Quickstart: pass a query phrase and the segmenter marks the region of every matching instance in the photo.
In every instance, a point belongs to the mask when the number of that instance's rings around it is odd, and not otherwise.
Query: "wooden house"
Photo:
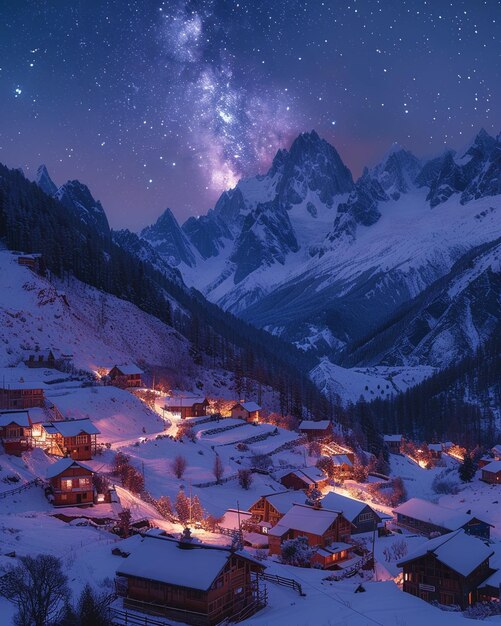
[[[109,371],[108,375],[112,384],[123,388],[140,387],[142,386],[142,382],[141,377],[144,373],[141,369],[134,364],[125,364],[120,366],[116,365]]]
[[[47,349],[37,352],[32,352],[28,354],[26,360],[24,361],[27,366],[31,368],[41,368],[58,369],[68,363],[72,359],[72,354],[59,351],[55,349]]]
[[[479,459],[477,464],[479,469],[481,469],[492,462],[494,460],[492,456],[484,455]]]
[[[311,563],[326,569],[334,566],[339,562],[350,558],[351,545],[347,543],[350,539],[351,533],[351,523],[338,511],[333,511],[328,509],[295,504],[268,533],[270,555],[280,555],[284,541],[301,537],[306,537],[309,546],[316,549]]]
[[[354,453],[345,453],[341,454],[337,454],[330,456],[333,463],[333,478],[337,480],[344,480],[353,478],[354,460]]]
[[[157,535],[144,535],[128,557],[122,560],[117,570],[117,592],[123,599],[123,607],[198,626],[212,626],[225,620],[238,621],[254,614],[266,605],[266,589],[258,577],[264,570],[264,566],[246,554],[226,548],[194,543],[185,543],[170,538]]]
[[[431,457],[431,458],[437,460],[437,459],[441,459],[442,455],[443,447],[441,443],[433,443],[426,446]]]
[[[328,478],[323,471],[315,467],[309,467],[295,470],[289,470],[280,477],[280,483],[288,489],[305,491],[311,488],[323,489],[328,483]]]
[[[93,505],[94,493],[92,478],[94,473],[91,468],[83,464],[68,457],[65,457],[52,464],[47,470],[46,475],[52,490],[54,506],[66,506]]]
[[[8,454],[19,456],[24,452],[31,448],[31,431],[32,425],[28,411],[4,411],[0,413],[0,440],[3,445],[5,452]]]
[[[496,444],[491,450],[492,453],[495,460],[501,460],[501,444]]]
[[[35,407],[43,407],[45,397],[44,394],[45,384],[41,382],[28,382],[20,381],[18,382],[4,383],[0,379],[0,409],[5,409],[14,410],[18,409],[23,410]]]
[[[275,526],[286,513],[291,509],[294,504],[303,504],[307,498],[303,495],[293,491],[284,491],[282,492],[275,492],[261,496],[256,502],[249,507],[249,512],[253,515],[252,519],[262,532],[267,532],[267,529]]]
[[[174,414],[180,415],[182,419],[193,417],[198,417],[207,416],[209,405],[207,398],[193,396],[191,397],[176,397],[166,398],[165,403],[164,410]]]
[[[481,468],[482,477],[481,479],[485,482],[491,484],[501,484],[501,460],[494,460],[489,463]]]
[[[348,497],[334,492],[330,492],[321,500],[321,506],[328,509],[340,511],[343,515],[352,525],[351,534],[363,533],[383,529],[384,525],[384,520],[388,517],[377,512],[365,502]]]
[[[398,525],[416,532],[427,535],[434,533],[446,534],[461,529],[468,534],[489,539],[491,525],[470,513],[461,513],[418,498],[413,498],[399,506],[393,512],[396,516]]]
[[[241,402],[234,404],[231,409],[231,418],[242,419],[249,422],[258,422],[261,408],[257,403],[253,402],[245,402],[241,401]]]
[[[48,453],[60,456],[69,456],[75,460],[90,460],[96,451],[97,443],[97,435],[101,433],[87,417],[83,419],[58,421],[43,424],[41,440],[37,445],[44,445]]]
[[[45,270],[42,254],[38,253],[26,254],[22,253],[17,256],[18,264],[22,266],[27,267],[38,274],[43,275]]]
[[[299,426],[299,431],[303,434],[307,435],[309,441],[320,439],[329,439],[331,436],[333,431],[332,422],[328,420],[303,420]]]
[[[408,555],[397,564],[403,568],[403,590],[428,602],[435,601],[444,605],[458,605],[463,609],[477,601],[479,596],[479,588],[493,573],[488,561],[494,552],[479,539],[469,536],[461,529],[452,533],[427,541],[414,552]]]
[[[402,434],[392,434],[390,435],[388,434],[383,437],[385,445],[387,446],[389,452],[395,454],[401,454],[401,447],[403,440]]]

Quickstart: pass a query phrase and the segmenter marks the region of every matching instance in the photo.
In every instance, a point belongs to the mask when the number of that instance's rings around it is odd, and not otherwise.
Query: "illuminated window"
[[[61,482],[61,489],[64,491],[71,491],[72,487],[72,479],[62,479]]]

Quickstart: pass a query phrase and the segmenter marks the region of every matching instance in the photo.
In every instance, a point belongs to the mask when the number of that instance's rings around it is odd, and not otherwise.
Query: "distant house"
[[[201,417],[207,415],[209,406],[208,398],[197,396],[191,397],[176,397],[166,398],[164,408],[165,410],[175,414],[179,414],[182,419],[193,417]]]
[[[349,558],[351,547],[349,543],[351,531],[351,524],[340,512],[327,509],[295,504],[268,533],[270,555],[280,555],[283,541],[303,537],[307,537],[308,545],[316,550],[312,559],[312,563],[325,569],[335,566],[338,562]]]
[[[457,531],[430,540],[408,555],[397,564],[403,568],[403,590],[428,602],[436,601],[444,605],[458,605],[463,609],[475,603],[479,596],[479,588],[493,573],[488,561],[494,553],[488,546],[478,539],[467,535],[462,529]]]
[[[439,459],[443,456],[442,455],[443,448],[441,443],[432,443],[427,446],[429,452],[432,459]]]
[[[44,382],[30,381],[26,382],[22,376],[16,377],[13,373],[7,380],[4,376],[0,376],[0,409],[19,409],[23,410],[35,407],[43,407],[45,398],[44,391],[46,386]]]
[[[491,463],[494,460],[492,456],[485,455],[479,459],[477,464],[479,469],[480,469]]]
[[[333,463],[333,477],[337,480],[344,480],[349,479],[353,477],[354,457],[354,453],[346,453],[342,454],[337,454],[330,456]]]
[[[404,527],[426,535],[436,532],[443,534],[462,529],[468,534],[484,538],[489,538],[491,525],[470,513],[461,513],[418,498],[412,498],[398,507],[393,511],[397,518],[397,524]]]
[[[92,479],[94,473],[91,468],[83,464],[68,457],[65,457],[52,464],[47,470],[46,475],[52,489],[54,506],[63,506],[86,505],[93,504],[94,494]]]
[[[495,460],[501,460],[501,444],[496,444],[491,450]]]
[[[328,420],[303,420],[299,426],[299,430],[302,434],[306,434],[309,440],[322,439],[331,437],[333,431],[332,422]]]
[[[321,504],[323,508],[340,511],[347,520],[352,523],[351,534],[369,532],[383,527],[383,518],[387,517],[378,513],[365,502],[350,498],[334,492],[330,492],[322,499]]]
[[[101,433],[88,418],[83,419],[58,421],[43,424],[40,440],[36,442],[38,446],[45,446],[48,453],[60,456],[69,456],[75,460],[90,460],[96,452],[97,442],[97,435]]]
[[[70,361],[73,355],[69,353],[60,351],[55,349],[46,349],[41,351],[29,353],[26,360],[24,361],[27,366],[31,368],[44,368],[57,369]]]
[[[117,571],[117,592],[123,599],[123,608],[165,617],[171,620],[201,626],[211,626],[244,614],[249,617],[266,605],[266,589],[260,581],[259,575],[266,567],[246,554],[226,548],[193,543],[186,543],[156,535],[145,535],[127,559],[122,559]]]
[[[291,509],[294,504],[301,504],[305,502],[305,495],[292,491],[284,491],[282,492],[275,492],[261,496],[256,502],[249,507],[249,511],[252,515],[252,519],[263,532],[267,532],[267,529],[276,525],[285,514]]]
[[[22,253],[17,256],[18,263],[19,265],[27,267],[38,274],[43,275],[45,271],[42,254],[38,253],[26,254]]]
[[[112,384],[122,387],[142,387],[142,382],[141,377],[144,373],[141,369],[134,364],[125,364],[120,366],[116,365],[109,371],[108,375]]]
[[[482,476],[482,480],[487,483],[492,484],[501,484],[501,460],[494,460],[481,468]]]
[[[7,454],[19,456],[25,451],[31,449],[31,431],[32,425],[28,411],[5,411],[0,413],[0,439]]]
[[[400,434],[392,434],[390,435],[388,434],[383,437],[385,445],[386,445],[390,453],[397,454],[401,454],[401,447],[403,440],[403,436]]]
[[[301,468],[303,469],[290,470],[281,476],[280,481],[281,484],[288,489],[297,490],[307,490],[313,487],[319,489],[324,488],[328,482],[328,478],[323,471],[315,467]]]
[[[228,509],[224,514],[219,523],[217,527],[224,530],[233,531],[238,531],[245,527],[252,517],[251,513],[247,511],[240,511],[236,509]]]
[[[240,402],[233,405],[231,409],[231,418],[242,419],[249,422],[258,422],[261,408],[257,403],[253,402]]]

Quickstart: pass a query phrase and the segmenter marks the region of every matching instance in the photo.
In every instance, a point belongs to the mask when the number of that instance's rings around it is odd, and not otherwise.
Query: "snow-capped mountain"
[[[141,237],[150,243],[155,250],[171,264],[176,265],[183,263],[191,268],[195,263],[195,257],[191,249],[191,246],[185,235],[181,229],[171,210],[167,208],[164,213],[160,216],[155,224],[144,229],[141,233]]]
[[[38,185],[47,195],[54,196],[57,191],[57,187],[51,178],[45,165],[41,164],[37,170],[35,181]]]
[[[64,184],[58,189],[54,195],[67,209],[76,213],[84,223],[95,226],[100,233],[105,236],[109,235],[110,227],[105,212],[100,202],[94,199],[88,187],[77,180],[72,180]]]
[[[375,167],[367,168],[355,183],[336,150],[314,132],[299,135],[289,150],[279,150],[268,173],[240,181],[235,188],[223,193],[215,207],[204,216],[189,219],[181,228],[192,252],[189,263],[181,261],[178,267],[187,283],[200,289],[210,300],[251,322],[295,343],[302,348],[337,358],[341,352],[390,321],[398,310],[448,273],[457,262],[473,248],[492,241],[501,235],[501,143],[482,130],[461,154],[448,151],[434,159],[423,161],[395,144]],[[165,241],[180,227],[174,222]],[[424,353],[414,361],[427,362]]]

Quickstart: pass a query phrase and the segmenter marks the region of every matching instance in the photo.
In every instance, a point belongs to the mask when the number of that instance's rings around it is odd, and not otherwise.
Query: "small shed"
[[[52,464],[47,470],[46,476],[52,489],[54,506],[68,506],[93,505],[94,493],[92,478],[95,473],[91,468],[69,457],[65,457]]]
[[[299,426],[299,430],[302,434],[306,434],[309,440],[326,439],[331,437],[333,430],[332,422],[329,420],[303,420]]]
[[[4,411],[0,413],[0,440],[4,447],[5,453],[18,456],[31,448],[31,433],[32,425],[28,411]]]
[[[487,464],[481,468],[482,476],[482,480],[487,483],[492,484],[501,484],[501,460],[494,460]]]
[[[249,422],[258,422],[260,414],[261,408],[256,402],[246,402],[242,401],[233,405],[231,409],[231,417],[237,419],[242,419]]]

